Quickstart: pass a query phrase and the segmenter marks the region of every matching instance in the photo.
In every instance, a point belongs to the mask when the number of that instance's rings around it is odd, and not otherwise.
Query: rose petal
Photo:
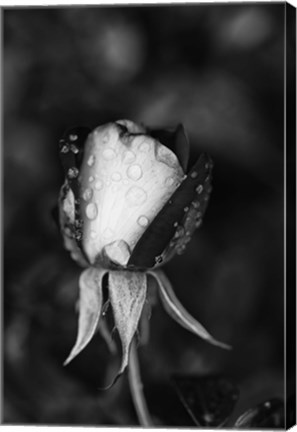
[[[179,124],[174,131],[170,130],[163,129],[153,130],[150,131],[151,136],[158,139],[162,144],[166,146],[175,153],[184,172],[186,172],[188,164],[190,148],[189,141],[184,128],[182,124]]]
[[[141,134],[136,135],[123,132],[123,127],[115,123],[99,127],[89,136],[85,148],[85,154],[81,172],[81,215],[84,221],[83,232],[83,247],[89,260],[93,264],[100,258],[104,247],[112,243],[122,241],[132,250],[141,236],[183,179],[184,174],[176,156],[173,152],[152,138]]]
[[[229,345],[218,341],[211,336],[205,328],[193,317],[189,314],[179,301],[176,296],[173,290],[170,282],[163,272],[159,270],[148,272],[155,278],[159,285],[160,291],[159,291],[161,299],[165,309],[170,316],[179,324],[186,329],[191,332],[212,344],[220,347],[226,349],[232,349]]]
[[[122,359],[121,366],[116,378],[123,373],[128,363],[129,351],[131,342],[136,331],[146,298],[147,284],[146,274],[138,272],[116,271],[110,271],[109,274],[108,284],[109,296],[113,311],[115,323],[121,340],[122,348]]]
[[[102,279],[106,272],[106,269],[101,269],[89,268],[82,273],[79,280],[79,312],[78,335],[74,346],[64,364],[66,365],[83,350],[90,341],[96,330],[100,317],[102,305]]]
[[[198,187],[203,189],[203,185],[211,173],[211,158],[206,154],[202,154],[190,171],[187,177],[169,199],[139,240],[136,245],[129,260],[128,264],[141,268],[147,268],[152,267],[158,262],[158,258],[162,253],[174,235],[176,230],[176,224],[180,223],[189,207],[196,196]]]

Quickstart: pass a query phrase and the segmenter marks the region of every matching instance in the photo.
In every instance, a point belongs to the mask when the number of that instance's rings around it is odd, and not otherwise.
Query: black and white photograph
[[[281,2],[182,3],[12,6],[2,6],[2,247],[2,382],[1,421],[3,425],[124,427],[143,428],[286,430],[296,424],[296,12],[295,6]]]

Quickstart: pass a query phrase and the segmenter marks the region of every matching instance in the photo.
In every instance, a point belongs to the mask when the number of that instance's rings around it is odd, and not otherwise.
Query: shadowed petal
[[[96,330],[101,313],[102,303],[102,279],[107,270],[101,269],[89,268],[82,273],[79,280],[79,314],[78,333],[75,345],[64,363],[66,365],[83,350],[90,341]]]
[[[113,311],[115,323],[122,343],[122,361],[120,369],[116,378],[124,371],[128,363],[130,345],[138,325],[142,310],[145,302],[147,289],[147,283],[146,274],[138,272],[116,271],[110,271],[108,283],[109,295]]]
[[[184,172],[186,173],[189,159],[190,148],[189,141],[184,128],[182,124],[179,124],[174,130],[158,129],[153,129],[149,132],[151,136],[158,139],[162,144],[166,146],[175,153]]]
[[[170,282],[162,271],[158,270],[159,271],[149,272],[157,281],[159,285],[160,291],[160,297],[165,309],[169,315],[183,327],[189,331],[193,333],[212,344],[226,349],[232,349],[229,345],[218,341],[212,337],[204,327],[193,317],[189,314],[179,301],[175,294],[173,290]]]
[[[211,174],[212,165],[210,157],[207,154],[203,153],[191,169],[188,175],[174,192],[138,241],[134,248],[128,263],[130,265],[141,268],[148,268],[152,267],[158,262],[158,258],[173,237],[176,231],[176,225],[182,221],[186,212],[199,191],[203,190],[203,186]]]

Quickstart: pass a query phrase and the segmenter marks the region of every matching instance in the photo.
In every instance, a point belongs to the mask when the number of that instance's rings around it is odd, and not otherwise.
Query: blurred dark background
[[[75,125],[95,126],[109,121],[126,118],[153,126],[170,126],[182,122],[189,134],[193,159],[204,149],[214,158],[213,192],[203,225],[195,234],[184,255],[174,258],[165,269],[181,302],[215,337],[234,346],[231,353],[209,345],[178,326],[159,305],[154,306],[150,324],[150,341],[139,350],[145,392],[152,413],[158,425],[187,425],[178,410],[172,410],[170,378],[174,373],[201,374],[218,373],[231,378],[241,390],[234,416],[269,397],[283,397],[284,324],[283,245],[284,29],[284,3],[266,4],[99,7],[85,7],[6,9],[3,14],[4,32],[3,72],[4,112],[4,144],[3,153],[4,175],[4,338],[3,342],[4,372],[3,419],[5,423],[123,425],[137,425],[126,375],[109,391],[103,392],[97,389],[115,373],[119,364],[119,355],[110,354],[104,341],[97,335],[83,352],[67,368],[62,366],[76,338],[77,316],[75,306],[78,294],[77,280],[81,271],[63,248],[62,241],[51,215],[63,178],[58,156],[58,140],[64,130]],[[288,50],[293,49],[294,27],[288,24]],[[288,84],[296,78],[288,68]]]

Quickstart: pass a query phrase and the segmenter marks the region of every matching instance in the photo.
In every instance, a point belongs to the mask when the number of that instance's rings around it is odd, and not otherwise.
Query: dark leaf
[[[271,429],[276,428],[284,428],[284,403],[281,399],[275,398],[267,401],[258,405],[254,408],[250,409],[241,415],[236,422],[235,425],[236,428],[243,428],[245,429],[254,428],[258,429],[263,428],[267,428]]]
[[[156,259],[160,256],[174,235],[176,230],[175,224],[183,220],[185,214],[192,202],[197,197],[197,193],[202,192],[205,187],[205,183],[208,184],[211,175],[212,163],[210,158],[207,154],[203,153],[199,158],[190,171],[188,175],[171,197],[150,225],[138,242],[135,247],[128,263],[129,265],[141,268],[153,267],[156,263]]]
[[[239,391],[235,385],[228,379],[218,376],[210,376],[202,377],[196,376],[174,376],[172,379],[174,386],[181,401],[196,425],[201,427],[219,427],[225,424],[230,416],[239,397]]]

